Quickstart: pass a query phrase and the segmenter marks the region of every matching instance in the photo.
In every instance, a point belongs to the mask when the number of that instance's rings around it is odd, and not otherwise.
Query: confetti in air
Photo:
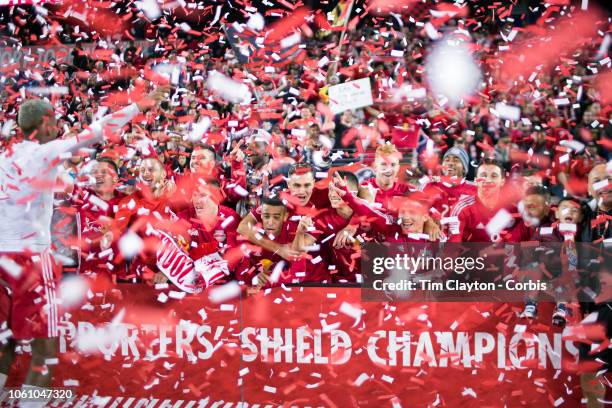
[[[426,70],[427,80],[431,90],[434,94],[447,99],[451,106],[456,106],[463,99],[477,92],[481,79],[481,71],[468,44],[454,36],[448,36],[434,44],[433,48],[427,58],[426,65]]]

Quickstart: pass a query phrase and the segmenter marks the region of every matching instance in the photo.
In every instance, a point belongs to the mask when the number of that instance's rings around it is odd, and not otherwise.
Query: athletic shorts
[[[41,253],[0,253],[0,278],[4,281],[0,287],[0,324],[7,322],[12,334],[12,338],[18,340],[24,339],[58,337],[58,300],[57,293],[61,268],[54,260],[48,250]],[[4,282],[9,285],[5,286]]]

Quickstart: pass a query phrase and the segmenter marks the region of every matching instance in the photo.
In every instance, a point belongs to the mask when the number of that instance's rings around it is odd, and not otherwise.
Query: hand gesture
[[[342,230],[337,233],[334,239],[333,243],[333,247],[337,249],[345,247],[346,248],[350,247],[354,241],[354,237],[357,231],[357,225],[348,225]]]
[[[278,249],[277,254],[287,261],[294,261],[300,256],[300,252],[293,249],[288,245],[283,245]]]
[[[245,153],[241,149],[245,141],[241,140],[240,140],[233,149],[230,153],[230,157],[231,159],[236,161],[241,162],[243,161],[245,157]]]
[[[314,225],[313,222],[312,218],[307,216],[302,216],[298,225],[297,230],[298,233],[305,233]]]

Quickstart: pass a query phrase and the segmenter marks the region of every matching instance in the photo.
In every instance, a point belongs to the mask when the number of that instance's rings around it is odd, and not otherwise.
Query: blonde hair
[[[379,146],[376,150],[376,157],[385,156],[389,156],[394,155],[401,156],[401,154],[394,144],[390,144],[386,143]]]

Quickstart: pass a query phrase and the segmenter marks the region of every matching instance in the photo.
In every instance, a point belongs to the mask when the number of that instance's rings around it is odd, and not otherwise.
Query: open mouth
[[[414,225],[414,223],[410,221],[404,221],[406,222],[402,222],[402,224],[401,224],[404,229],[411,229]]]
[[[563,223],[573,224],[574,222],[573,218],[568,216],[562,218]]]

